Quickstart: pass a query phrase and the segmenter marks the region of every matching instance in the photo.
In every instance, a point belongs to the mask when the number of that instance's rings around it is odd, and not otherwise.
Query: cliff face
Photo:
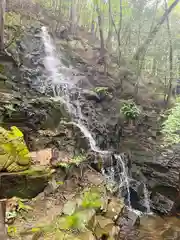
[[[111,74],[104,76],[100,65],[93,66],[92,61],[95,50],[83,39],[79,37],[76,40],[69,37],[67,41],[57,34],[60,38],[55,37],[54,42],[61,59],[62,64],[61,71],[63,76],[75,82],[77,86],[81,89],[81,93],[78,98],[79,104],[83,114],[86,119],[85,123],[98,145],[101,149],[110,150],[120,153],[125,152],[130,155],[131,166],[129,165],[129,174],[135,181],[136,188],[133,182],[131,187],[132,197],[132,202],[140,202],[143,197],[141,193],[137,191],[137,187],[141,181],[146,182],[150,195],[151,208],[162,213],[166,213],[170,211],[174,200],[177,198],[178,190],[178,167],[179,157],[178,148],[162,153],[159,147],[159,122],[157,121],[159,109],[150,103],[146,104],[143,99],[139,98],[139,105],[142,114],[134,121],[133,126],[129,124],[120,113],[120,109],[124,101],[133,97],[132,92],[133,74],[128,68],[123,67],[120,75],[120,79],[114,78]],[[0,80],[1,87],[0,91],[1,97],[1,124],[6,127],[14,125],[20,128],[23,132],[28,146],[30,150],[35,150],[55,146],[60,149],[66,148],[70,152],[82,153],[82,149],[86,152],[91,152],[88,141],[77,127],[64,124],[62,120],[67,122],[71,121],[71,116],[63,104],[53,99],[53,92],[51,86],[45,88],[45,85],[48,81],[48,74],[45,68],[44,63],[45,52],[41,37],[41,29],[42,23],[36,21],[33,26],[31,25],[23,30],[22,34],[16,40],[8,49],[10,55],[0,56],[1,71]],[[77,100],[77,92],[72,92],[71,97],[74,102]],[[120,86],[121,78],[125,82],[123,92]],[[42,134],[47,129],[48,133]]]

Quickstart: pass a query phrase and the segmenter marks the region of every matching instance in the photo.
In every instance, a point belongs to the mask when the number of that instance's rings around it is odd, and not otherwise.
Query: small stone
[[[112,198],[109,204],[108,203],[107,211],[105,215],[108,218],[113,219],[118,216],[119,216],[122,211],[122,210],[124,207],[124,201],[122,199]]]

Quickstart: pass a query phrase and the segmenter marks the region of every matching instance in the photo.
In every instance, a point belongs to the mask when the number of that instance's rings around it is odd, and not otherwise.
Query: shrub
[[[170,145],[180,143],[180,137],[179,133],[180,129],[180,99],[177,99],[177,100],[174,107],[167,112],[168,115],[167,118],[162,125],[162,132],[164,136],[164,139],[165,145]]]
[[[121,108],[120,111],[127,119],[133,119],[137,118],[140,114],[141,112],[137,105],[131,100],[126,102],[125,102]]]
[[[108,87],[96,87],[95,89],[94,87],[94,92],[98,94],[101,94],[108,95]]]

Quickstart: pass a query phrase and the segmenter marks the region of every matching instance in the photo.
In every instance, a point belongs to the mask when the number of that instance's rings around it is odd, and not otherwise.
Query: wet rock
[[[178,195],[179,188],[179,184],[180,154],[179,145],[172,147],[171,151],[167,150],[161,153],[154,154],[151,152],[137,151],[133,153],[132,158],[133,164],[135,164],[137,169],[132,174],[133,178],[140,180],[142,178],[136,175],[138,171],[142,173],[141,175],[145,176],[147,186],[149,191],[153,193],[149,196],[152,203],[154,209],[163,214],[167,214],[171,209],[172,202],[174,202]]]
[[[10,198],[14,196],[16,196],[20,198],[32,198],[34,197],[44,190],[48,183],[51,175],[51,171],[47,169],[39,168],[35,169],[30,169],[21,173],[14,173],[10,174],[6,173],[1,173],[0,175],[1,179],[0,188],[0,198]]]
[[[7,79],[8,78],[4,75],[0,73],[0,82],[1,80],[6,81]]]
[[[103,176],[97,172],[93,170],[87,170],[85,173],[85,175],[90,183],[96,186],[103,184],[103,183],[105,180]]]
[[[96,221],[96,227],[95,225],[94,233],[98,239],[102,239],[100,238],[105,237],[109,238],[107,237],[112,233],[114,226],[114,222],[110,219],[106,218],[102,216],[96,216],[95,223]]]
[[[155,195],[151,197],[152,204],[151,206],[152,210],[157,211],[155,212],[163,214],[165,215],[171,212],[171,210],[173,206],[173,201],[172,201],[166,197],[158,193],[155,194]]]
[[[139,212],[136,211],[132,209],[124,208],[123,214],[123,218],[122,216],[117,218],[116,223],[119,227],[120,225],[120,227],[125,225],[126,226],[132,227],[136,225],[139,225],[140,223],[140,216]]]
[[[82,240],[86,239],[87,240],[96,240],[96,239],[92,232],[90,231],[85,231],[87,232],[83,232],[78,234],[78,238],[76,239]]]
[[[89,90],[83,90],[83,94],[86,99],[89,100],[100,101],[100,98],[96,92]]]
[[[120,199],[115,198],[111,198],[106,211],[105,216],[105,217],[109,218],[113,220],[117,219],[116,218],[121,216],[121,213],[124,207],[124,201]]]

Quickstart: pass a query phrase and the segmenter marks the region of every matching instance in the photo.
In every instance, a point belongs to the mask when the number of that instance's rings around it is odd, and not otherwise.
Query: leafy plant
[[[108,95],[108,87],[96,87],[95,89],[94,87],[94,92],[98,93],[96,94],[101,94],[102,93],[106,95]]]
[[[18,199],[18,206],[17,211],[22,211],[20,210],[26,211],[31,210],[33,209],[29,206],[24,204],[22,200],[20,199]]]
[[[81,204],[83,208],[100,208],[102,205],[101,193],[98,190],[90,189],[88,190],[87,190],[83,193],[82,202]]]
[[[81,154],[78,155],[73,157],[72,162],[73,160],[73,164],[74,162],[77,166],[78,165],[86,159],[86,156]]]
[[[168,117],[167,118],[162,125],[162,132],[164,136],[164,139],[165,145],[169,145],[176,144],[180,142],[180,107],[180,97],[176,102],[174,107],[170,110],[166,113],[168,113]]]
[[[121,113],[128,119],[133,119],[137,118],[140,114],[141,112],[137,105],[131,100],[132,101],[128,101],[124,103],[120,110]]]
[[[9,222],[10,220],[14,220],[17,216],[17,212],[15,211],[6,211],[6,221]]]
[[[56,223],[58,228],[62,230],[66,230],[75,229],[82,230],[86,229],[86,226],[87,224],[95,213],[94,209],[87,209],[79,211],[78,211],[70,215],[64,217],[60,217]]]
[[[17,228],[14,226],[8,226],[7,231],[8,235],[11,237],[15,237],[17,234]]]

